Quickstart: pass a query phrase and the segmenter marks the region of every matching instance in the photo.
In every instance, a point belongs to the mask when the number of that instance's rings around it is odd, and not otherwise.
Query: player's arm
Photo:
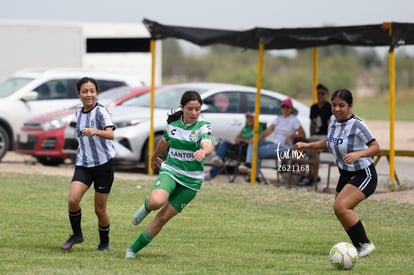
[[[107,127],[103,130],[101,130],[94,128],[83,128],[82,130],[83,134],[90,137],[95,136],[95,135],[105,139],[108,139],[113,140],[114,136],[114,134],[113,127],[109,126],[111,127]]]
[[[380,150],[379,143],[375,140],[374,140],[369,143],[367,148],[363,150],[352,152],[345,155],[343,159],[344,163],[350,164],[355,162],[356,161],[360,158],[367,157],[373,157],[378,154],[379,150]]]
[[[296,144],[296,148],[300,150],[310,149],[314,149],[327,150],[326,139],[325,137],[324,139],[317,141],[308,143],[306,142],[297,142]]]
[[[163,160],[159,157],[159,156],[169,148],[169,143],[167,143],[162,137],[158,142],[153,154],[151,158],[151,166],[153,170],[159,169]]]
[[[198,161],[200,161],[211,154],[212,154],[213,150],[213,146],[211,141],[209,140],[205,140],[201,142],[200,149],[194,152],[193,157]]]
[[[205,151],[205,156],[208,156],[212,154],[213,150],[213,146],[211,141],[206,141],[208,140],[201,142],[201,149]]]

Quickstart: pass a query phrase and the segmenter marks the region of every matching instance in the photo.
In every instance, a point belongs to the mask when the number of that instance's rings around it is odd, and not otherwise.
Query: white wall
[[[79,27],[71,26],[58,26],[50,24],[30,24],[23,22],[0,22],[0,35],[1,39],[0,48],[0,58],[1,62],[0,69],[0,77],[2,78],[11,74],[18,70],[31,67],[49,67],[64,66],[77,67],[81,66],[82,59],[79,53],[81,50],[81,32]]]
[[[109,23],[56,22],[44,21],[0,21],[0,33],[1,37],[0,50],[0,78],[4,78],[18,70],[36,67],[76,67],[106,69],[114,70],[126,74],[138,77],[143,80],[149,85],[151,80],[151,53],[145,53],[86,53],[86,38],[137,37],[148,38],[149,34],[143,24]],[[162,69],[161,42],[157,41],[156,46],[155,84],[159,86],[162,82]]]

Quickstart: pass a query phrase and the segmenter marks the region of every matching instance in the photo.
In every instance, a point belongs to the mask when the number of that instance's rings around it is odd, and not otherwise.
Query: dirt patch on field
[[[414,204],[414,189],[410,190],[400,191],[393,192],[381,193],[377,193],[372,196],[373,199],[387,199],[405,203]]]

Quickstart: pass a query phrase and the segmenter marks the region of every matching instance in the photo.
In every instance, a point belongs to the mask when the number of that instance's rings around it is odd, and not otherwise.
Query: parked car
[[[31,155],[44,165],[56,166],[62,163],[69,157],[66,153],[62,152],[64,141],[64,131],[67,126],[74,118],[76,109],[82,105],[80,103],[75,106],[65,110],[48,113],[44,115],[38,116],[31,119],[26,122],[18,133],[15,151],[18,153]],[[98,102],[106,107],[111,108],[133,98],[141,95],[149,91],[150,87],[135,87],[123,86],[116,88],[110,89],[98,95]]]
[[[181,95],[188,90],[195,90],[199,92],[204,102],[201,116],[212,123],[213,134],[222,139],[233,140],[245,123],[245,112],[254,111],[256,99],[256,88],[236,85],[216,83],[187,83],[163,86],[155,94],[154,127],[155,140],[160,139],[166,126],[167,113],[172,109],[179,107]],[[148,156],[148,143],[150,127],[150,94],[149,93],[129,101],[122,105],[112,108],[112,117],[116,128],[114,142],[117,153],[115,160],[117,164],[125,166],[135,166],[143,162],[146,168]],[[267,90],[261,90],[261,96],[260,121],[270,123],[276,116],[281,114],[280,101],[288,97],[283,94]],[[75,155],[77,146],[76,131],[76,123],[72,123],[65,130],[65,140],[64,151]],[[309,128],[309,107],[293,99],[294,110],[306,132]]]
[[[79,102],[76,93],[75,85],[76,81],[82,77],[87,76],[95,78],[103,91],[111,88],[128,85],[129,86],[144,86],[143,82],[135,77],[128,76],[108,71],[88,70],[76,68],[55,68],[53,69],[33,69],[20,71],[5,79],[0,82],[0,161],[8,150],[13,150],[17,133],[26,121],[32,117],[53,111],[60,110],[70,107]]]

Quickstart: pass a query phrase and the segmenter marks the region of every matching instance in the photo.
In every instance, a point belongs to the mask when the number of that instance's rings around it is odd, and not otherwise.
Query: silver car
[[[0,80],[0,160],[9,151],[13,150],[17,141],[17,134],[26,121],[33,117],[60,110],[71,107],[80,102],[76,92],[76,82],[82,77],[87,76],[95,78],[98,82],[101,89],[104,90],[125,85],[132,86],[144,86],[143,82],[135,77],[107,71],[76,68],[47,68],[43,69],[28,69],[19,71],[7,78]],[[23,138],[22,142],[28,142]]]
[[[237,85],[217,83],[185,83],[183,84],[167,85],[157,90],[155,94],[154,125],[155,140],[160,139],[166,126],[168,112],[179,107],[182,94],[188,90],[194,90],[200,93],[203,103],[201,118],[211,122],[214,136],[233,141],[245,123],[245,113],[249,111],[254,112],[256,99],[256,88]],[[116,127],[114,142],[117,152],[115,159],[117,165],[135,167],[139,164],[147,165],[148,151],[148,143],[150,128],[150,93],[130,100],[118,106],[111,109],[112,117]],[[283,94],[267,90],[261,90],[260,111],[259,121],[269,123],[274,120],[276,116],[281,114],[280,102],[288,96]],[[64,152],[75,154],[77,146],[75,123],[71,123],[71,127],[66,127]],[[294,110],[308,136],[309,122],[309,107],[293,99]]]

